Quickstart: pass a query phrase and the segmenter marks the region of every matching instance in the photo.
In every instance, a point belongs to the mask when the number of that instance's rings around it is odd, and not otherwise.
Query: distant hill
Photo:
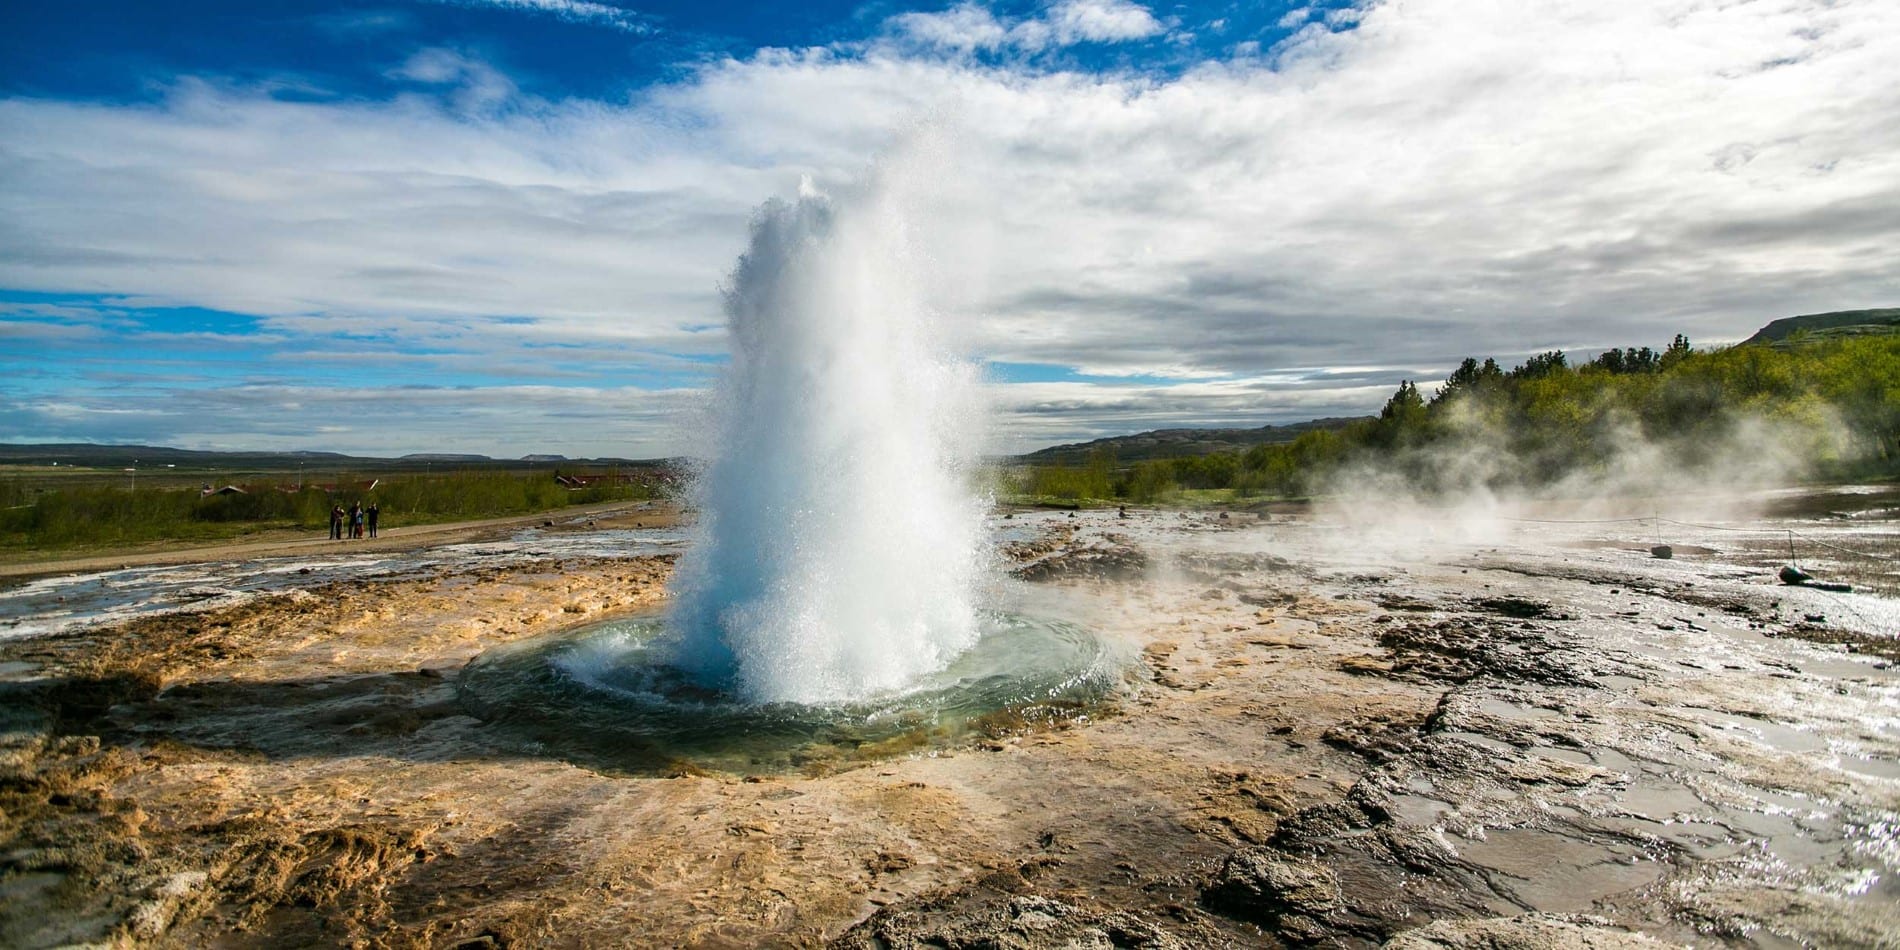
[[[301,451],[279,452],[224,452],[189,450],[158,446],[134,445],[106,445],[86,443],[30,444],[0,444],[0,463],[27,464],[47,464],[52,462],[83,467],[129,467],[134,465],[158,467],[168,464],[191,467],[240,467],[294,468],[300,462],[313,462],[326,465],[350,460],[348,456],[331,452]]]
[[[1781,342],[1798,333],[1805,333],[1814,338],[1854,335],[1900,333],[1900,308],[1882,308],[1833,312],[1795,316],[1772,321],[1746,340],[1742,344],[1771,344]]]
[[[1204,455],[1240,449],[1255,445],[1289,442],[1308,431],[1341,429],[1366,417],[1329,418],[1278,426],[1270,425],[1254,428],[1165,429],[1051,447],[1016,457],[1019,462],[1046,465],[1071,465],[1083,463],[1095,450],[1106,449],[1113,452],[1118,462],[1126,463],[1154,459]]]
[[[262,452],[258,451],[204,451],[141,445],[106,445],[86,443],[0,444],[0,464],[39,465],[55,464],[85,468],[127,468],[153,469],[172,466],[180,470],[214,470],[222,472],[296,472],[302,464],[309,471],[346,469],[359,472],[391,472],[416,469],[417,463],[461,466],[478,470],[528,470],[532,462],[557,459],[565,464],[646,466],[673,464],[673,460],[589,459],[564,459],[557,456],[531,456],[520,461],[492,459],[483,455],[422,453],[397,458],[357,457],[331,452],[305,451]]]

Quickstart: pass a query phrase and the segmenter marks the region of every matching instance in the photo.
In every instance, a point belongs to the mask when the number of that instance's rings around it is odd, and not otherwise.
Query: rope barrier
[[[1900,562],[1900,557],[1856,550],[1804,535],[1796,535],[1812,544],[1867,558],[1892,562]]]
[[[1764,533],[1785,532],[1790,539],[1798,538],[1811,544],[1871,559],[1887,561],[1900,561],[1900,557],[1859,550],[1834,543],[1786,528],[1774,527],[1750,528],[1739,528],[1677,521],[1669,519],[1658,519],[1663,522],[1686,527],[1747,533]]]
[[[1535,519],[1506,517],[1498,520],[1526,523],[1541,524],[1599,524],[1640,523],[1653,520],[1650,518],[1591,519],[1587,520],[1573,519]]]
[[[1730,526],[1716,525],[1679,521],[1671,519],[1657,519],[1661,522],[1679,526],[1713,530],[1747,533],[1778,532],[1788,530],[1784,528],[1741,528]]]
[[[1497,520],[1514,523],[1555,525],[1560,524],[1577,525],[1638,524],[1655,523],[1660,537],[1660,526],[1664,524],[1698,529],[1753,534],[1786,533],[1790,539],[1799,538],[1814,545],[1869,559],[1900,563],[1900,556],[1882,554],[1854,549],[1782,527],[1769,526],[1759,527],[1740,527],[1683,521],[1656,516],[1602,519],[1541,519],[1500,516]],[[1794,557],[1791,542],[1790,559]]]
[[[1516,523],[1539,524],[1577,524],[1582,525],[1597,524],[1656,523],[1660,533],[1660,525],[1665,524],[1698,529],[1756,534],[1777,533],[1785,532],[1790,539],[1797,538],[1814,545],[1869,559],[1900,563],[1900,556],[1882,554],[1854,549],[1785,528],[1772,526],[1758,527],[1740,527],[1683,521],[1658,517],[1641,517],[1610,519],[1538,519],[1505,517],[1498,519]],[[1794,557],[1791,543],[1790,558]]]

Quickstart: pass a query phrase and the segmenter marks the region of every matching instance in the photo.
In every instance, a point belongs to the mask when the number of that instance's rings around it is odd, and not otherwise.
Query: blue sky
[[[834,2],[504,3],[418,0],[350,3],[205,1],[179,3],[10,4],[0,39],[0,73],[8,94],[130,102],[157,99],[170,76],[216,76],[235,83],[276,85],[286,97],[383,99],[414,88],[391,69],[423,46],[450,46],[480,55],[529,93],[551,98],[626,99],[651,84],[687,77],[695,66],[727,57],[747,58],[761,48],[803,49],[860,42],[883,31],[886,21],[907,12],[943,12],[948,5]],[[1249,41],[1270,45],[1292,31],[1278,22],[1300,3],[1227,3],[1151,8],[1179,28],[1132,40],[1054,45],[1038,51],[1038,66],[1090,71],[1113,68],[1168,74],[1229,53],[1235,44]],[[986,5],[1003,21],[1032,19],[1046,4],[1016,2]],[[1010,51],[983,50],[981,58],[1000,62]]]
[[[0,440],[140,441],[190,447],[648,455],[689,452],[695,412],[726,351],[719,297],[757,205],[810,183],[844,189],[927,130],[946,172],[929,214],[956,275],[942,305],[960,346],[990,370],[996,448],[1015,449],[1160,426],[1252,425],[1374,410],[1400,379],[1438,377],[1462,356],[1663,344],[1677,331],[1703,342],[1738,338],[1775,316],[1899,301],[1900,10],[1880,0],[1752,2],[1580,0],[1140,4],[1125,0],[988,3],[626,3],[619,0],[391,0],[371,2],[9,4],[0,8]]]

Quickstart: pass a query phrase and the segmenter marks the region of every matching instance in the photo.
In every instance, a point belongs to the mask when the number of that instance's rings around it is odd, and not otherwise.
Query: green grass
[[[615,484],[570,490],[556,483],[552,474],[458,473],[403,474],[384,477],[374,490],[363,490],[354,479],[340,478],[335,493],[310,485],[295,491],[282,491],[296,482],[262,481],[241,484],[244,494],[203,495],[195,488],[158,485],[130,487],[130,481],[62,477],[28,486],[19,479],[0,480],[0,553],[67,551],[160,542],[216,542],[281,531],[327,533],[330,506],[375,503],[380,507],[380,529],[540,513],[576,505],[654,497],[654,489],[647,484]],[[231,483],[221,479],[207,479],[217,486]]]

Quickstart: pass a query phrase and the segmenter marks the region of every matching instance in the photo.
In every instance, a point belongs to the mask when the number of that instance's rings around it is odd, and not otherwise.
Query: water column
[[[699,537],[679,566],[669,627],[673,663],[747,701],[825,704],[899,690],[946,664],[978,638],[973,590],[980,561],[983,503],[971,489],[970,468],[978,441],[975,369],[948,352],[919,291],[920,260],[900,201],[875,184],[834,200],[805,187],[795,201],[773,201],[759,210],[725,296],[732,360],[718,386],[708,459],[694,485]]]

